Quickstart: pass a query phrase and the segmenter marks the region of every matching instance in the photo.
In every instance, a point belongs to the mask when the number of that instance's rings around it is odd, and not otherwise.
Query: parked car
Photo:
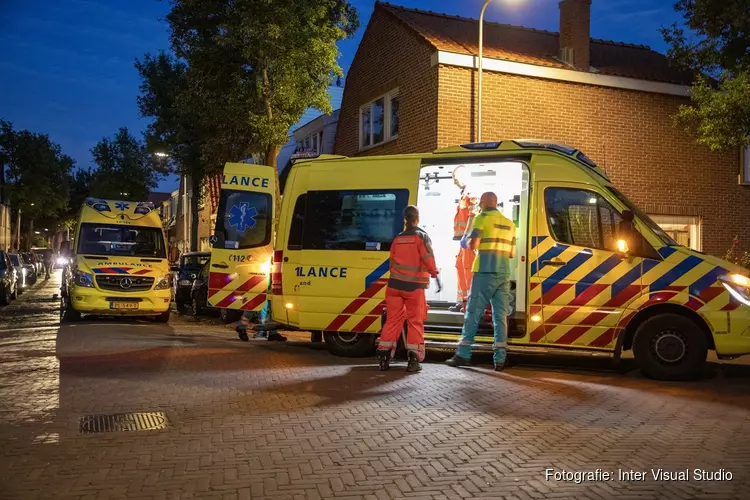
[[[24,260],[25,264],[33,269],[33,276],[34,274],[32,285],[35,283],[38,277],[42,272],[40,268],[41,261],[37,261],[35,254],[32,252],[25,252],[21,254]]]
[[[190,297],[193,315],[198,316],[202,314],[206,308],[207,300],[209,276],[209,271],[210,261],[207,261],[201,268],[193,281],[190,294]]]
[[[16,270],[7,252],[0,251],[0,305],[8,305],[11,301],[17,297],[18,278]]]
[[[32,252],[38,264],[37,269],[38,274],[40,275],[44,273],[44,255],[45,249],[37,249]]]
[[[16,271],[17,285],[16,284],[17,295],[21,295],[30,285],[30,277],[26,277],[29,271],[25,265],[24,261],[21,255],[16,253],[9,253],[8,255],[12,265]]]
[[[182,310],[187,306],[191,306],[191,292],[193,283],[204,264],[210,260],[210,252],[189,252],[182,255],[178,263],[173,265],[170,270],[173,272],[173,297],[178,311]]]

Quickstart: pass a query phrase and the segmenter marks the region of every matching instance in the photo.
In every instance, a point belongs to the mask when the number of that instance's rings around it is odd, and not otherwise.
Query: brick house
[[[590,39],[590,0],[565,0],[559,3],[561,33],[557,33],[485,22],[483,72],[483,141],[531,137],[559,141],[578,147],[603,168],[621,190],[683,244],[722,257],[737,234],[744,249],[750,247],[750,194],[740,152],[715,153],[696,143],[693,137],[674,127],[672,117],[680,105],[688,102],[690,75],[671,67],[666,57],[645,46]],[[477,20],[415,10],[378,2],[350,69],[339,118],[334,153],[348,156],[420,152],[476,140]]]

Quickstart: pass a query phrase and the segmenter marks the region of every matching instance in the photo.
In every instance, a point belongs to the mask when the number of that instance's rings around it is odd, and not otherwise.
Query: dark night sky
[[[162,19],[169,10],[168,2],[156,0],[0,0],[0,117],[13,122],[16,127],[46,133],[82,166],[91,166],[90,148],[102,137],[113,135],[121,125],[139,133],[147,122],[139,117],[136,100],[140,80],[132,62],[144,54],[168,47],[166,24]],[[649,45],[663,53],[666,49],[657,28],[679,20],[672,8],[674,0],[593,0],[592,7],[592,37]],[[486,20],[558,31],[558,0],[495,0],[487,9]],[[392,0],[397,4],[420,9],[477,18],[482,0]],[[347,71],[374,6],[374,0],[352,0],[360,13],[361,27],[355,38],[340,44],[340,65]],[[175,179],[166,179],[159,186],[160,191],[176,189]]]

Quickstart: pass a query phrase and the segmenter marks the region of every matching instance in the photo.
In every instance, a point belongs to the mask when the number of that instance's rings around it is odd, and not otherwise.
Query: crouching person
[[[378,346],[378,355],[380,371],[388,370],[390,361],[394,355],[405,319],[407,323],[407,332],[406,347],[408,355],[407,372],[417,372],[421,370],[421,363],[425,358],[424,341],[424,324],[427,314],[427,307],[424,290],[429,287],[430,277],[436,278],[438,274],[430,239],[426,232],[419,228],[419,212],[416,206],[408,206],[405,210],[405,221],[406,229],[396,237],[391,246],[389,263],[390,277],[386,291],[386,322],[381,333]]]

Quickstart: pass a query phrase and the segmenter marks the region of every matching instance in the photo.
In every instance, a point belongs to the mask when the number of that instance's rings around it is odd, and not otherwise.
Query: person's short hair
[[[419,215],[419,211],[417,207],[413,205],[406,206],[404,213],[404,219],[408,222],[413,223],[418,219]]]

